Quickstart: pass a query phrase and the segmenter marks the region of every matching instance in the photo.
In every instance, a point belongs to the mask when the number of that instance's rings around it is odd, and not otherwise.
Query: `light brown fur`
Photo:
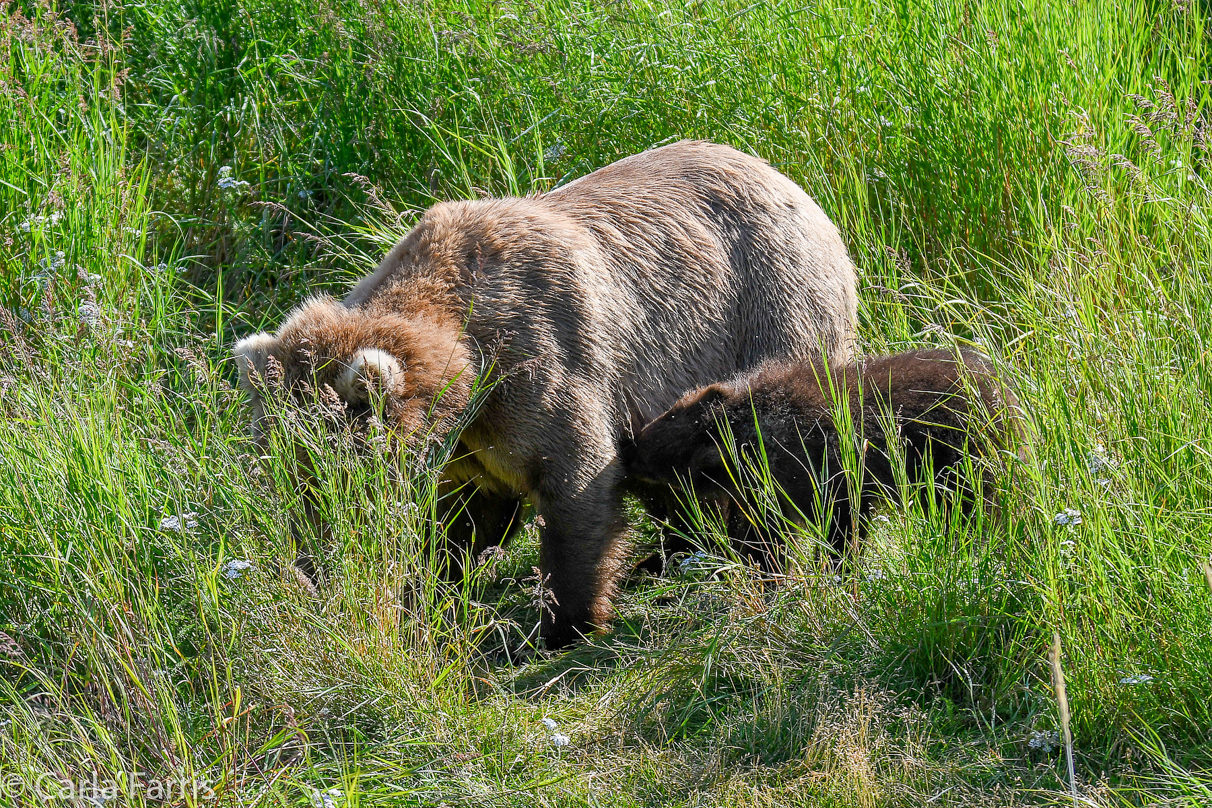
[[[461,434],[463,454],[445,472],[452,484],[470,480],[480,491],[466,521],[451,527],[451,533],[477,533],[477,544],[499,540],[525,498],[543,519],[541,566],[558,603],[543,625],[548,644],[559,645],[608,620],[624,550],[623,473],[615,454],[634,413],[648,419],[670,407],[685,390],[756,367],[768,359],[811,359],[825,353],[833,364],[852,359],[856,275],[835,226],[802,190],[762,161],[727,147],[699,142],[682,142],[627,158],[544,195],[435,205],[344,300],[312,299],[290,316],[275,339],[261,334],[237,345],[246,386],[257,399],[245,368],[258,372],[272,354],[295,380],[312,375],[334,382],[354,365],[356,352],[373,347],[399,360],[405,379],[387,386],[397,425],[405,434],[419,428],[434,391],[450,386],[436,417],[449,417],[465,405],[472,378],[493,357],[496,385],[483,407]]]

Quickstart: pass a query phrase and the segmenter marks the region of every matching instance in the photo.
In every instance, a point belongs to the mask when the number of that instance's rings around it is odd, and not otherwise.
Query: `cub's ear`
[[[382,350],[373,348],[364,348],[357,351],[348,365],[337,378],[334,385],[337,392],[348,402],[359,402],[368,400],[371,388],[386,393],[392,393],[404,380],[404,364],[394,356]]]
[[[728,399],[729,391],[727,387],[717,383],[699,389],[690,394],[684,399],[686,409],[697,408],[709,411],[715,406],[723,403]]]
[[[269,333],[261,332],[240,340],[233,348],[233,354],[237,363],[241,388],[248,392],[254,392],[254,378],[262,383],[265,379],[268,360],[273,353],[278,344],[277,338]]]

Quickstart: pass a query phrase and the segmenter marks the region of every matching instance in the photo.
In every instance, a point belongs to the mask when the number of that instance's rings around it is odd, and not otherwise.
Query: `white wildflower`
[[[1146,684],[1153,681],[1154,677],[1148,674],[1134,674],[1123,677],[1119,680],[1119,684],[1132,686],[1130,685]]]
[[[547,730],[552,733],[550,740],[557,747],[562,747],[567,746],[570,742],[570,738],[565,734],[558,732],[558,723],[549,717],[545,717],[540,719]]]
[[[33,227],[42,227],[48,224],[52,226],[58,223],[62,218],[62,213],[56,211],[48,215],[44,215],[34,214],[18,224],[18,228],[24,232],[29,233]]]
[[[311,795],[311,802],[314,808],[337,808],[343,801],[344,794],[341,790],[333,788],[326,791],[314,790]]]
[[[1067,508],[1054,516],[1054,523],[1058,525],[1071,527],[1082,524],[1083,519],[1080,511],[1076,509]]]
[[[238,180],[232,175],[232,167],[224,165],[219,168],[217,184],[220,189],[237,191],[242,189],[248,187],[249,183],[244,181]]]
[[[35,274],[38,284],[40,290],[45,289],[52,278],[56,276],[66,263],[66,257],[64,251],[57,251],[52,257],[43,258],[39,263],[37,272]]]
[[[190,512],[179,515],[172,515],[162,519],[160,525],[161,530],[168,532],[184,532],[196,528],[198,525],[196,512]]]
[[[681,574],[688,574],[702,569],[706,567],[707,554],[704,551],[700,550],[682,559],[678,563],[678,572]]]
[[[1041,731],[1036,729],[1032,734],[1028,742],[1030,748],[1042,750],[1046,754],[1050,754],[1055,750],[1060,748],[1061,742],[1059,734],[1053,730]]]
[[[79,304],[78,311],[78,315],[81,322],[89,328],[96,328],[100,321],[101,317],[101,311],[99,306],[93,301],[84,301]]]
[[[546,148],[543,153],[543,158],[545,162],[554,162],[566,155],[566,147],[561,142],[557,141]]]
[[[230,580],[234,580],[243,576],[244,572],[252,567],[252,563],[247,560],[231,560],[224,565],[223,572],[224,577]]]
[[[879,120],[881,127],[885,128],[889,128],[893,126],[893,122],[885,117],[886,116],[881,115]]]
[[[886,580],[888,576],[885,571],[879,568],[874,568],[867,573],[866,580],[869,583],[876,581]]]
[[[1107,452],[1103,444],[1099,443],[1087,457],[1087,464],[1089,472],[1097,484],[1104,486],[1110,485],[1111,480],[1106,474],[1116,468],[1116,463]]]

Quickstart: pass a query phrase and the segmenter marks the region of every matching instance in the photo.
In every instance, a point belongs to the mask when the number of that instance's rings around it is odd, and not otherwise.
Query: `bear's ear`
[[[255,392],[254,382],[264,382],[269,358],[278,344],[277,338],[269,333],[261,332],[242,339],[233,347],[233,353],[237,363],[241,388],[250,393]]]
[[[364,348],[357,351],[348,365],[335,380],[334,389],[347,401],[352,403],[368,401],[370,389],[376,390],[389,394],[404,380],[404,370],[403,363],[392,355],[382,350],[373,348]]]

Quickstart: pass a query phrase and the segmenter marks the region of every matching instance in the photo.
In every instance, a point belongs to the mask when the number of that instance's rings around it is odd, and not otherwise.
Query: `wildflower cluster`
[[[569,736],[558,731],[558,723],[549,717],[545,717],[541,720],[544,725],[552,734],[550,738],[552,744],[558,748],[566,747],[570,742]]]
[[[54,226],[62,219],[62,215],[58,210],[47,215],[32,215],[18,224],[18,229],[25,233],[29,233],[34,229],[40,229],[48,226]]]
[[[1087,457],[1087,469],[1097,485],[1107,487],[1111,482],[1109,475],[1116,467],[1115,461],[1111,458],[1103,444],[1099,443]]]
[[[1129,686],[1149,683],[1153,681],[1154,677],[1151,675],[1142,673],[1125,676],[1119,680],[1119,684]]]
[[[198,526],[197,513],[192,511],[178,515],[171,515],[163,518],[160,523],[160,529],[165,532],[173,532],[182,533],[194,529]]]
[[[237,192],[241,191],[249,186],[248,182],[236,179],[233,175],[231,166],[225,165],[219,168],[217,184],[218,188],[225,191]]]
[[[679,560],[677,567],[679,575],[690,575],[705,570],[708,566],[708,554],[702,550],[698,550],[693,553]]]
[[[241,578],[245,572],[252,567],[252,563],[247,560],[231,560],[224,565],[223,570],[224,577],[229,580],[233,580]]]
[[[1067,508],[1054,516],[1053,522],[1060,526],[1064,526],[1073,527],[1082,524],[1083,519],[1080,510]]]
[[[1060,748],[1061,744],[1059,733],[1053,730],[1034,730],[1028,741],[1029,748],[1041,750],[1045,754],[1050,754],[1054,751]]]
[[[311,794],[311,803],[314,808],[337,808],[344,804],[344,792],[339,789],[334,788],[322,791],[318,789],[314,790]]]

